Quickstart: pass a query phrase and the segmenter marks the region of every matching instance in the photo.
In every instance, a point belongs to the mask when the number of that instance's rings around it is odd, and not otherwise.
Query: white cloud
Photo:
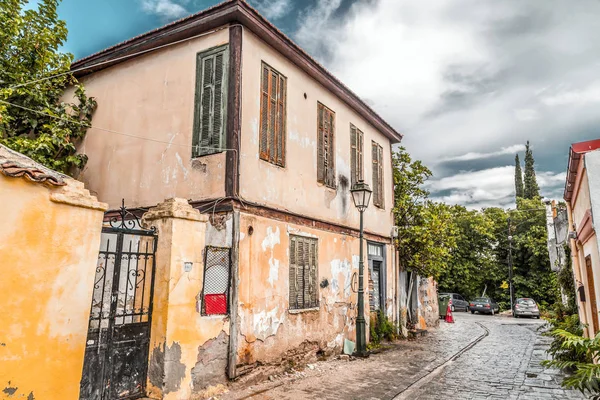
[[[440,201],[451,204],[462,204],[472,209],[495,206],[506,207],[514,206],[514,166],[503,166],[476,171],[462,171],[454,175],[428,181],[426,186],[432,193],[432,198],[436,201]],[[551,198],[560,196],[561,190],[564,185],[566,177],[566,172],[556,173],[545,170],[536,174],[542,195]]]
[[[189,13],[181,4],[171,0],[142,0],[141,2],[142,8],[145,12],[155,14],[165,18],[170,19],[181,17]]]
[[[507,147],[504,147],[498,151],[484,153],[474,152],[470,152],[459,156],[449,157],[444,159],[444,161],[467,161],[481,159],[485,159],[503,155],[513,155],[521,151],[524,151],[526,147],[522,144],[518,144]]]
[[[414,158],[422,160],[437,173],[443,171],[444,175],[463,174],[440,162],[455,154],[458,160],[481,160],[529,139],[535,150],[536,164],[540,171],[549,171],[555,177],[565,169],[569,143],[598,137],[600,86],[597,70],[600,63],[600,42],[586,39],[600,36],[600,1],[583,0],[578,8],[567,2],[485,2],[478,0],[447,0],[413,1],[384,0],[355,2],[346,12],[341,12],[341,0],[319,0],[314,8],[302,17],[295,39],[404,135],[403,144]],[[484,181],[488,176],[470,176],[481,180],[470,185],[468,196],[493,203],[494,199]],[[511,195],[513,174],[506,174],[504,190],[492,192],[499,204]],[[461,200],[455,196],[447,201]],[[489,174],[490,162],[485,165]]]
[[[555,93],[546,95],[541,97],[541,101],[545,104],[549,106],[581,105],[588,103],[595,103],[600,102],[600,82],[596,82],[581,89],[571,89],[561,88],[555,91]]]
[[[280,18],[288,13],[292,9],[291,4],[292,5],[290,0],[261,0],[256,2],[256,6],[260,13],[268,19],[276,19]]]

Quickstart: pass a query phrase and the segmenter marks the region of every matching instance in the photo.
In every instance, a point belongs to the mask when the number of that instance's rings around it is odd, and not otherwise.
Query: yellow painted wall
[[[158,229],[158,243],[156,257],[156,270],[153,313],[152,318],[148,387],[148,395],[153,398],[178,400],[189,399],[192,394],[203,389],[201,377],[196,385],[193,381],[191,372],[200,360],[199,354],[204,345],[221,334],[229,336],[229,318],[225,316],[202,316],[197,301],[202,290],[204,274],[204,254],[206,238],[207,217],[195,210],[183,199],[171,199],[150,210],[144,217],[144,221]],[[198,365],[197,373],[213,373],[210,366]],[[190,271],[185,271],[185,262],[193,263]],[[224,366],[220,373],[225,376]]]
[[[340,352],[344,339],[355,340],[355,325],[357,294],[351,290],[350,282],[353,273],[358,271],[359,240],[355,237],[323,231],[262,217],[242,213],[240,225],[239,264],[239,312],[240,334],[238,338],[238,363],[249,364],[256,361],[269,362],[278,360],[286,351],[295,349],[306,341],[316,343],[322,348]],[[289,248],[290,236],[295,234],[318,238],[318,283],[327,278],[329,285],[325,288],[319,288],[320,306],[318,310],[298,312],[289,310]],[[392,280],[388,277],[386,309],[392,310],[391,304],[394,297]],[[390,246],[386,246],[388,276],[392,267]],[[365,242],[365,289],[368,281],[367,250]],[[368,292],[364,298],[368,303]],[[253,234],[248,234],[251,226]],[[366,303],[367,314],[369,308]]]
[[[0,227],[0,323],[0,399],[17,398],[75,400],[79,398],[79,383],[81,378],[93,282],[100,242],[103,211],[54,202],[50,200],[51,193],[63,193],[63,188],[50,189],[40,184],[31,183],[21,178],[11,178],[0,175],[0,196],[3,212]]]

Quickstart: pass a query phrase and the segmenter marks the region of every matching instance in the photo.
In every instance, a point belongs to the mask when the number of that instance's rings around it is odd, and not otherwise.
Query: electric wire
[[[89,65],[84,67],[78,68],[61,73],[52,75],[42,78],[22,83],[7,88],[9,89],[14,89],[51,79],[67,75],[86,70],[89,70],[99,66],[112,63],[131,58],[154,51],[178,44],[204,36],[235,26],[243,26],[240,24],[232,24],[234,25],[229,25],[196,35],[173,42],[151,48],[134,53]]]

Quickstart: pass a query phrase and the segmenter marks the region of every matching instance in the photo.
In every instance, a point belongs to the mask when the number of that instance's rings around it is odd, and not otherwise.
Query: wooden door
[[[598,333],[598,312],[597,303],[592,266],[591,257],[587,256],[585,259],[586,267],[587,283],[588,281],[589,298],[592,314],[592,320],[593,324],[594,334]]]

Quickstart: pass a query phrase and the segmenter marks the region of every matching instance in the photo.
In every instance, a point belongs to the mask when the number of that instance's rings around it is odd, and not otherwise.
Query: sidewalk
[[[458,321],[454,325],[441,322],[441,326],[422,338],[412,341],[403,340],[389,345],[387,349],[366,359],[339,359],[311,364],[301,372],[289,374],[264,383],[245,388],[239,388],[233,383],[229,392],[216,397],[225,400],[239,400],[249,398],[260,400],[295,399],[391,399],[422,377],[429,373],[482,334],[484,330],[475,323],[467,321]]]

